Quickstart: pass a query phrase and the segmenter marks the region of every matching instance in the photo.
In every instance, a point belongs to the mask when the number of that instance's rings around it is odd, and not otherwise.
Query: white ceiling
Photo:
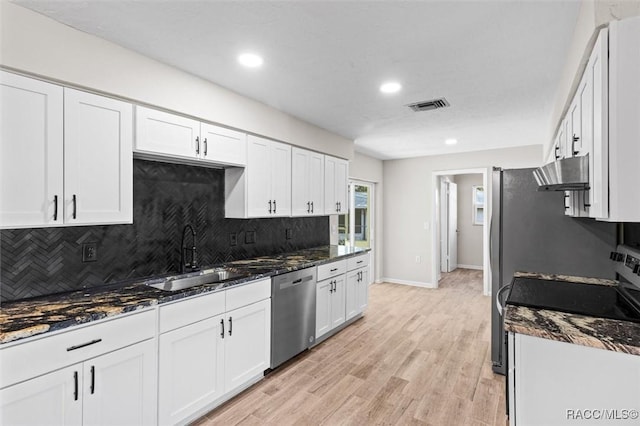
[[[153,1],[127,0],[103,1],[61,1],[19,0],[20,4],[78,29],[93,34],[182,69],[356,141],[356,150],[384,159],[408,157],[543,143],[549,135],[551,110],[580,6],[578,0],[488,1]],[[403,105],[444,96],[452,107],[434,111],[414,113]],[[247,50],[261,53],[266,61],[260,70],[242,69],[235,60],[238,53]],[[394,95],[382,95],[378,90],[379,85],[390,78],[401,82],[404,90]],[[448,137],[460,141],[454,147],[443,144]]]

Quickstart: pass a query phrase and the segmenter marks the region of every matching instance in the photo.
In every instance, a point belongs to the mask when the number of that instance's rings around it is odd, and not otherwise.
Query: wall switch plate
[[[97,243],[86,243],[82,244],[82,262],[92,262],[97,261]]]
[[[287,228],[285,231],[285,236],[287,240],[288,240],[292,239],[293,235],[293,230],[291,228]]]
[[[229,234],[229,242],[230,246],[236,246],[237,244],[237,233],[234,232]]]
[[[245,234],[245,244],[254,244],[256,241],[256,235],[255,231],[246,231]]]

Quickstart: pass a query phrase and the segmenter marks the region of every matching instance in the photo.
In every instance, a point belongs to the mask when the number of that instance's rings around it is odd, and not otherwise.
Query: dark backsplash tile
[[[207,265],[329,244],[329,222],[327,216],[310,218],[224,219],[224,170],[147,161],[134,160],[134,224],[122,225],[4,230],[0,231],[0,297],[5,301],[96,286],[139,277],[178,272],[180,264],[180,246],[183,227],[189,223],[196,229],[199,264]],[[97,243],[97,262],[82,263],[82,243]],[[250,232],[255,232],[255,243],[247,244],[245,235]],[[237,245],[230,246],[230,233],[236,233]],[[286,239],[286,229],[292,229],[291,239]]]

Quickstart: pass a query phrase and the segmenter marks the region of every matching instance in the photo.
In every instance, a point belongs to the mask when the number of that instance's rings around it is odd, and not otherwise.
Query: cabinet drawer
[[[339,275],[346,273],[347,269],[347,262],[344,260],[317,266],[317,280],[320,281]]]
[[[230,311],[271,297],[271,281],[269,278],[232,288],[226,291],[226,311]]]
[[[368,266],[369,264],[369,253],[365,253],[367,254],[358,255],[358,256],[347,259],[347,268],[349,271],[363,267]]]
[[[165,305],[160,306],[159,315],[159,325],[160,333],[162,333],[221,314],[225,311],[225,291],[218,292],[181,300]]]
[[[77,328],[73,327],[69,331],[0,349],[0,382],[3,387],[82,361],[151,338],[155,335],[156,311],[152,309],[147,311]]]

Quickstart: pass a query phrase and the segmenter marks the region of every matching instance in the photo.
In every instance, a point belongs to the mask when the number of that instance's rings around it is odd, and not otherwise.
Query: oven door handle
[[[511,284],[507,284],[502,287],[497,291],[496,296],[496,306],[498,313],[502,318],[503,314],[504,307],[500,300],[500,298],[502,294],[503,293],[511,288]]]

